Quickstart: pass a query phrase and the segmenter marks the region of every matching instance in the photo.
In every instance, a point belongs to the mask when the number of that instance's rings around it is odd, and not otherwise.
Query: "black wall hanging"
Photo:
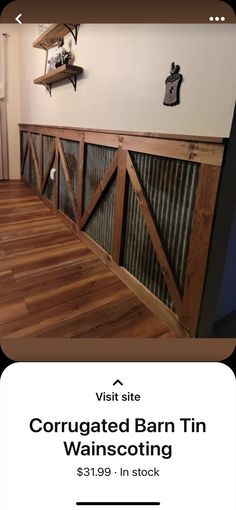
[[[163,104],[167,106],[174,106],[180,103],[180,87],[182,80],[182,74],[179,73],[180,66],[174,64],[176,63],[172,62],[170,71],[170,75],[165,79],[166,89]]]

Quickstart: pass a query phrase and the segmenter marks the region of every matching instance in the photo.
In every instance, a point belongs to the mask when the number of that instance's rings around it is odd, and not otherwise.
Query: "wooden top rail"
[[[27,124],[19,124],[20,130],[45,135],[76,141],[100,145],[145,153],[160,156],[206,164],[220,166],[222,162],[224,149],[224,142],[223,138],[207,137],[197,137],[185,135],[179,135],[151,133],[138,132],[98,130],[94,129],[45,125]]]

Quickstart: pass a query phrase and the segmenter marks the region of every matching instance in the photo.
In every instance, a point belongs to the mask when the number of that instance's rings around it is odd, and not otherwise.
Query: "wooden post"
[[[40,183],[40,191],[42,191],[43,181],[43,136],[40,132],[40,156],[39,167],[41,180]]]
[[[78,211],[78,216],[79,226],[83,212],[84,200],[84,174],[85,170],[84,165],[84,153],[85,149],[84,134],[83,136],[83,140],[80,141],[79,146],[79,155],[77,177],[77,181]]]
[[[196,333],[205,278],[205,276],[209,247],[213,218],[220,174],[220,167],[206,164],[201,164],[199,171],[199,176],[195,204],[187,263],[183,302],[185,311],[188,318],[188,327],[193,337]]]
[[[29,136],[30,138],[30,133],[28,130],[28,138],[27,142],[28,150],[29,156],[28,154],[29,162],[29,168],[28,166],[29,174],[29,183],[31,186],[31,152],[30,143]]]
[[[60,155],[60,159],[62,166],[66,184],[68,193],[73,211],[75,219],[76,224],[78,225],[78,219],[77,210],[74,192],[69,170],[67,162],[62,144],[60,138],[57,139],[57,144],[58,154]]]
[[[47,183],[48,177],[50,172],[51,166],[54,160],[56,149],[56,140],[52,150],[47,166],[45,172],[43,180],[42,189],[42,194],[43,194]]]
[[[22,160],[21,175],[23,175],[24,167],[25,164],[28,151],[28,136],[27,138],[27,142],[24,154],[23,155]],[[23,147],[22,148],[23,150]]]
[[[127,158],[127,150],[120,149],[118,156],[118,167],[116,187],[116,191],[115,214],[114,218],[113,241],[113,245],[112,256],[115,262],[119,265],[121,260],[122,252],[122,238],[124,223],[125,194],[126,190],[126,186],[127,172],[126,168]]]
[[[31,150],[31,154],[33,159],[34,169],[35,167],[36,178],[38,182],[38,186],[40,191],[41,189],[41,177],[39,167],[39,165],[35,149],[31,133],[29,133],[29,143]]]
[[[55,206],[57,210],[59,207],[59,170],[59,166],[58,147],[58,138],[57,136],[55,144],[56,146],[55,157],[55,161],[54,166],[56,170],[55,175],[55,189],[56,187],[55,196]]]

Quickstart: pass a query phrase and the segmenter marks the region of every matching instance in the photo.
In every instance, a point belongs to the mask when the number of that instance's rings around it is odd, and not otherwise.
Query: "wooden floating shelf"
[[[63,64],[65,65],[61,66],[56,69],[45,74],[34,80],[34,84],[38,84],[43,85],[46,87],[50,94],[51,96],[51,84],[54,83],[61,81],[67,78],[70,80],[73,85],[76,91],[77,75],[82,73],[83,72],[83,68],[69,64]]]
[[[49,84],[60,81],[66,78],[80,74],[83,70],[83,68],[76,66],[68,64],[65,64],[54,70],[49,72],[34,80],[35,85],[36,84]]]
[[[78,29],[79,24],[52,24],[49,28],[42,33],[33,43],[33,47],[47,50],[53,47],[57,44],[58,39],[63,37],[69,33],[71,33],[74,38],[76,44],[77,41]]]

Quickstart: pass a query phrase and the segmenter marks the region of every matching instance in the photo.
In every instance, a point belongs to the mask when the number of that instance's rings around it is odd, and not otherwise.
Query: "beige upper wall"
[[[17,115],[8,120],[14,123],[10,130],[15,133],[20,111],[20,121],[27,123],[59,125],[124,130],[227,137],[229,135],[235,99],[236,81],[235,51],[236,41],[236,25],[202,25],[84,24],[80,26],[77,47],[70,36],[65,37],[65,44],[72,40],[72,49],[76,57],[75,64],[84,67],[84,76],[78,82],[76,93],[68,81],[52,87],[52,98],[43,86],[33,84],[33,80],[44,73],[45,55],[44,50],[34,49],[31,44],[38,34],[36,25],[11,25],[17,33],[12,34],[12,42],[8,41],[12,48],[9,57],[15,60],[9,64],[9,69],[15,67],[14,84],[19,80],[20,106],[16,108]],[[181,104],[171,108],[163,105],[165,82],[172,60],[181,66],[180,72],[184,75],[181,90]],[[19,102],[16,90],[15,103]],[[16,52],[14,51],[15,44],[19,45]]]
[[[159,132],[213,136],[228,136],[230,128],[235,97],[236,83],[235,49],[236,45],[236,25],[178,25],[82,24],[79,29],[78,44],[72,46],[76,56],[76,63],[84,68],[84,77],[79,81],[76,94],[69,82],[61,84],[53,90],[51,99],[43,86],[33,85],[33,79],[43,73],[45,57],[43,50],[32,49],[32,41],[38,36],[35,25],[21,26],[22,114],[22,121],[27,122],[111,129]],[[180,65],[184,80],[181,89],[181,104],[171,108],[163,105],[164,85],[172,60]],[[73,38],[67,35],[67,41]]]

